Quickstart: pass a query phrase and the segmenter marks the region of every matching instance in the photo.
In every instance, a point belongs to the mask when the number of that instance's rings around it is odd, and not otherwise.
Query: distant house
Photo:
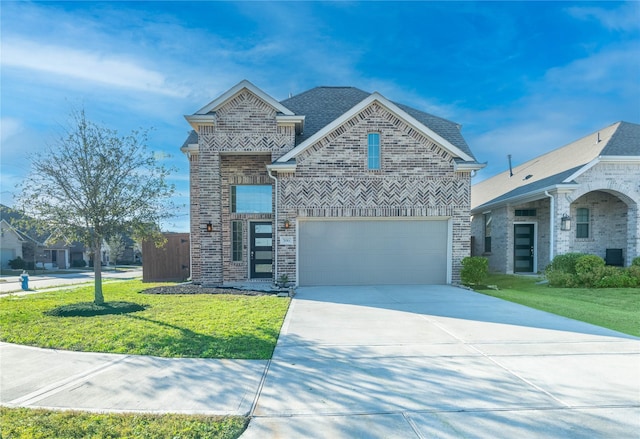
[[[80,260],[89,261],[89,251],[80,243],[73,243],[66,239],[56,238],[57,234],[50,231],[44,232],[33,229],[23,230],[10,224],[19,222],[24,218],[21,212],[0,204],[0,214],[5,228],[10,228],[11,232],[8,236],[15,234],[20,237],[21,247],[19,251],[14,243],[12,248],[9,244],[9,237],[5,242],[4,235],[2,243],[3,253],[2,263],[5,268],[5,257],[8,258],[10,254],[16,254],[11,259],[20,256],[30,266],[35,266],[49,269],[53,268],[64,269],[69,268],[76,261]]]
[[[321,285],[453,283],[460,282],[460,260],[470,253],[469,203],[471,173],[484,166],[478,163],[463,137],[458,124],[353,87],[316,87],[279,102],[246,80],[241,82],[191,115],[185,117],[194,130],[181,148],[190,160],[191,206],[191,269],[193,281],[206,286],[257,280],[276,281],[283,274],[298,285]]]
[[[9,268],[9,261],[17,258],[18,257],[23,258],[23,245],[26,241],[24,237],[13,227],[5,220],[3,218],[0,222],[0,263],[2,268]]]
[[[626,122],[618,122],[564,146],[472,186],[472,220],[473,254],[487,256],[491,271],[510,273],[532,273],[544,270],[555,255],[573,252],[596,254],[604,258],[610,265],[629,265],[632,259],[640,254],[640,125]]]

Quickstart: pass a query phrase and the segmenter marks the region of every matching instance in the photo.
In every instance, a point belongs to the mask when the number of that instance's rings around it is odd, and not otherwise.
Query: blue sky
[[[52,142],[73,109],[84,107],[89,118],[125,134],[138,127],[153,128],[149,146],[179,168],[173,180],[177,188],[176,203],[188,204],[188,162],[179,150],[190,128],[182,116],[194,112],[245,78],[279,101],[318,85],[351,85],[370,92],[377,91],[390,99],[462,124],[462,132],[478,160],[489,164],[473,181],[489,177],[508,168],[507,154],[512,154],[514,166],[620,120],[640,123],[640,2],[148,2],[0,2],[1,35],[0,71],[1,157],[1,203],[13,206],[14,185],[27,176],[30,156]],[[185,205],[164,228],[173,231],[188,231],[188,209]]]

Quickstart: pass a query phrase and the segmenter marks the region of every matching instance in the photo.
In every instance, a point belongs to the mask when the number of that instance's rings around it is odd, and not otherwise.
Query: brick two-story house
[[[297,285],[325,285],[455,283],[459,281],[460,260],[470,254],[470,178],[473,171],[481,168],[461,134],[459,125],[412,108],[392,102],[378,93],[368,93],[353,87],[317,87],[279,102],[249,82],[243,81],[193,114],[185,117],[194,130],[181,148],[190,160],[191,232],[192,280],[204,286],[255,280],[275,280],[285,273]]]

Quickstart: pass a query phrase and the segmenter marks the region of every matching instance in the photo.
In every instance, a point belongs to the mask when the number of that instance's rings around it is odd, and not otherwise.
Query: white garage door
[[[298,256],[300,285],[355,285],[392,284],[447,284],[448,220],[438,220],[309,220],[299,222],[299,245]]]

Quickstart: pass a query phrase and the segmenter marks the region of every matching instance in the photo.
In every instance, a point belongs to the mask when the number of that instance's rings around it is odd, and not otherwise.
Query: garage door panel
[[[389,221],[369,220],[352,220],[348,221],[304,221],[300,223],[299,246],[299,273],[301,285],[336,285],[446,283],[447,263],[448,222],[444,220],[433,221],[425,220],[393,220]]]

